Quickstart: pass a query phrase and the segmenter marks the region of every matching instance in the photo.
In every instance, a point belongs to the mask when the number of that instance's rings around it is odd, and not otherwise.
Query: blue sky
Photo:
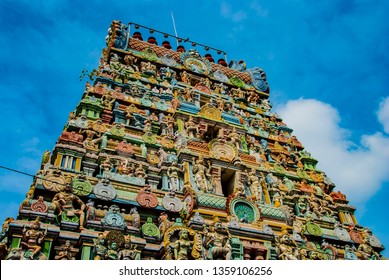
[[[85,82],[78,81],[83,68],[91,70],[97,66],[111,20],[118,19],[125,23],[134,22],[173,34],[171,11],[174,15],[178,35],[226,51],[228,59],[245,60],[248,68],[259,66],[266,71],[271,90],[270,101],[301,141],[319,162],[319,167],[326,172],[357,209],[356,215],[359,223],[372,229],[384,245],[389,246],[388,202],[389,196],[389,50],[389,20],[389,1],[381,0],[305,1],[301,0],[279,1],[198,1],[194,3],[179,1],[112,1],[108,3],[101,1],[10,1],[2,0],[0,4],[0,109],[2,123],[0,130],[1,153],[0,164],[34,174],[38,169],[43,152],[54,147],[70,112],[74,109],[81,97]],[[0,221],[10,215],[14,216],[31,182],[31,178],[0,170]]]

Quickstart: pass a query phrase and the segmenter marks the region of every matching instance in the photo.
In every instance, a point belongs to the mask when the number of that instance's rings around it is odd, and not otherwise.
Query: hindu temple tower
[[[371,230],[358,224],[354,216],[355,208],[348,203],[346,196],[338,191],[324,172],[316,168],[317,162],[293,134],[292,131],[272,109],[269,100],[270,89],[264,71],[258,67],[247,69],[244,60],[227,61],[224,51],[177,37],[134,23],[124,24],[119,21],[112,21],[98,68],[90,74],[91,81],[87,82],[79,103],[70,116],[52,151],[45,152],[41,167],[20,206],[17,219],[8,218],[3,224],[0,247],[1,259],[231,259],[235,260],[296,259],[380,259],[380,253],[384,248]]]

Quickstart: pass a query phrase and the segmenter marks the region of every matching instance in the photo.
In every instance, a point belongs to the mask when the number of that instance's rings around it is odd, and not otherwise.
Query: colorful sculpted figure
[[[236,132],[236,128],[234,127],[230,133],[229,133],[227,137],[230,141],[230,143],[236,146],[239,151],[240,147],[242,141],[239,134]]]
[[[147,175],[144,169],[142,164],[139,164],[137,168],[135,170],[135,176],[139,178],[146,178],[147,176]]]
[[[75,259],[74,255],[78,252],[78,249],[74,249],[69,240],[66,240],[65,244],[63,244],[59,249],[58,247],[59,251],[58,254],[53,258],[56,260],[73,260]]]
[[[363,233],[362,243],[358,246],[357,251],[361,256],[363,260],[370,260],[379,259],[379,254],[375,252],[373,248],[369,245],[369,236],[365,233]]]
[[[159,225],[158,227],[160,231],[160,236],[164,236],[165,232],[171,227],[171,223],[168,218],[168,215],[164,212],[162,212],[159,217],[158,219]]]
[[[232,253],[232,248],[230,243],[231,237],[227,231],[227,236],[222,233],[222,225],[218,218],[216,217],[210,227],[209,231],[205,229],[204,236],[204,248],[208,250],[208,254],[206,254],[209,259],[218,260],[230,260]]]
[[[76,195],[72,193],[72,187],[71,183],[67,183],[63,189],[63,190],[55,195],[52,201],[52,207],[54,211],[57,211],[59,216],[61,216],[61,219],[68,219],[73,220],[74,217],[77,216],[79,217],[79,229],[82,230],[84,229],[84,221],[85,215],[84,211],[86,206],[82,200]],[[74,208],[74,204],[77,204],[79,207],[79,209]]]
[[[195,180],[199,189],[202,191],[207,192],[209,188],[208,185],[207,178],[211,178],[210,173],[210,168],[208,168],[204,165],[202,156],[200,157],[195,161],[194,157],[193,160],[193,169],[192,171],[195,177]]]
[[[250,169],[252,170],[248,173],[248,177],[247,180],[250,190],[252,196],[254,200],[261,202],[262,202],[262,187],[260,178],[256,175],[256,170],[254,169]]]
[[[46,236],[47,232],[47,228],[44,232],[41,228],[41,225],[38,218],[30,224],[30,229],[26,230],[25,226],[22,231],[23,236],[22,239],[21,246],[23,250],[28,251],[28,253],[23,256],[27,257],[28,254],[28,258],[32,260],[33,259],[40,253],[42,247],[41,246],[43,241]]]
[[[277,238],[278,241],[276,246],[276,250],[278,254],[278,258],[284,260],[297,260],[300,255],[297,244],[296,243],[286,229],[287,228],[283,228],[281,234],[279,238]]]
[[[108,251],[107,249],[106,259],[109,260],[118,260],[119,257],[118,246],[116,242],[112,242],[110,245]]]
[[[181,188],[179,177],[179,173],[185,172],[184,171],[183,166],[179,167],[177,161],[172,161],[171,166],[168,168],[167,173],[167,174],[169,178],[169,190],[172,191],[182,191],[182,186]]]
[[[186,123],[185,121],[185,127],[187,134],[190,137],[188,138],[193,138],[197,137],[198,133],[198,126],[194,121],[192,116],[191,115]]]
[[[191,247],[193,243],[194,242],[189,240],[189,232],[184,229],[179,232],[179,238],[174,244],[174,256],[176,260],[188,260],[190,247]]]
[[[135,260],[137,257],[138,253],[136,249],[136,245],[133,249],[130,241],[126,241],[124,244],[124,248],[118,252],[118,259],[121,260]]]
[[[94,255],[94,260],[104,260],[106,256],[108,250],[106,246],[105,245],[105,239],[103,234],[101,232],[98,236],[98,238],[94,240],[94,245],[93,250],[95,257]]]

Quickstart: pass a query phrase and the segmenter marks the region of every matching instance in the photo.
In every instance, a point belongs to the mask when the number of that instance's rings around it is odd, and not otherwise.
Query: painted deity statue
[[[24,250],[25,251],[24,258],[33,260],[33,259],[41,253],[42,244],[44,239],[45,238],[47,233],[47,228],[44,232],[41,228],[41,224],[38,218],[30,224],[30,229],[26,230],[25,226],[22,231],[23,235],[21,244],[22,250]]]
[[[198,126],[194,121],[192,116],[191,115],[186,123],[185,121],[185,127],[187,134],[189,138],[193,138],[197,137],[198,133]]]
[[[236,146],[239,151],[240,147],[242,141],[239,134],[236,132],[236,128],[234,127],[232,131],[229,133],[227,137],[230,141],[230,143]]]
[[[179,167],[177,161],[172,161],[172,163],[170,167],[168,168],[167,173],[167,174],[169,178],[169,187],[170,191],[182,191],[182,187],[180,185],[179,177],[179,173],[180,173],[184,172],[183,167]]]
[[[206,180],[211,178],[210,171],[210,165],[208,169],[204,164],[204,160],[201,156],[196,160],[195,161],[193,157],[193,169],[192,171],[195,177],[195,180],[199,189],[202,191],[207,192],[211,190],[211,188]]]
[[[248,177],[247,179],[251,194],[254,199],[260,202],[262,201],[262,187],[260,178],[256,175],[256,173],[255,169],[253,169],[248,173]]]
[[[55,195],[52,201],[52,208],[54,208],[54,211],[57,211],[59,216],[61,216],[61,219],[74,220],[74,217],[77,216],[79,217],[79,225],[80,231],[84,229],[83,225],[84,225],[85,214],[84,211],[86,206],[82,200],[76,195],[72,193],[72,187],[71,183],[67,183],[63,189],[63,190]],[[74,204],[77,204],[79,207],[79,209],[74,208]]]
[[[222,225],[218,218],[215,218],[213,223],[211,225],[209,231],[207,230],[204,231],[204,248],[208,250],[206,254],[208,259],[219,260],[230,260],[232,255],[232,248],[230,243],[231,237],[229,234],[227,236],[222,233]]]
[[[174,244],[174,256],[176,260],[188,260],[190,247],[191,247],[193,243],[194,242],[189,240],[189,232],[184,229],[179,232],[179,238]]]
[[[375,252],[373,248],[369,245],[369,237],[368,235],[364,233],[364,235],[362,239],[362,243],[358,246],[357,251],[361,255],[363,260],[370,260],[379,259],[379,254]]]
[[[94,245],[93,250],[95,257],[94,255],[94,260],[104,260],[108,250],[105,244],[105,239],[103,234],[101,233],[100,233],[97,239],[94,240]]]

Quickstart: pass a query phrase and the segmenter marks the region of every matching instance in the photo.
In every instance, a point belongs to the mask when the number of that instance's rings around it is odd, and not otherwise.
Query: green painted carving
[[[230,83],[235,86],[242,88],[245,88],[246,86],[246,85],[241,79],[236,76],[234,76],[230,78]]]
[[[285,213],[281,210],[277,208],[270,207],[264,206],[261,205],[261,209],[262,215],[265,217],[278,219],[283,220],[287,219],[286,218]]]
[[[153,103],[147,98],[142,98],[139,100],[141,104],[147,107],[151,107]]]
[[[203,194],[198,197],[198,201],[199,205],[210,207],[216,207],[214,208],[224,209],[226,205],[226,198],[224,197],[213,196],[205,194]]]
[[[157,140],[155,135],[147,133],[143,135],[142,139],[145,143],[150,144],[156,144]]]
[[[281,174],[285,174],[286,172],[285,168],[277,163],[275,163],[273,169],[275,172]]]
[[[242,221],[247,223],[251,223],[256,219],[254,210],[251,206],[246,203],[242,202],[236,202],[233,210],[239,221]]]
[[[155,107],[160,110],[163,111],[165,111],[169,109],[169,108],[165,101],[163,100],[159,100],[159,101],[155,103]]]
[[[322,236],[322,232],[321,227],[314,223],[307,223],[306,226],[306,231],[310,234],[316,236]]]
[[[92,191],[93,187],[91,183],[87,180],[81,180],[78,178],[73,178],[72,185],[73,185],[73,189],[72,192],[78,196],[85,196],[89,195]]]
[[[153,61],[158,62],[156,61],[160,61],[160,60],[157,54],[156,54],[150,47],[146,49],[141,52],[141,56],[147,60]]]
[[[151,217],[148,217],[146,223],[142,225],[142,227],[141,229],[144,236],[152,237],[157,238],[161,237],[160,236],[160,232],[158,228],[153,222]]]
[[[111,130],[110,131],[112,135],[116,136],[121,138],[125,136],[126,133],[125,130],[119,125],[114,126],[116,125],[112,126]]]
[[[72,211],[63,211],[61,215],[61,221],[74,223],[78,223],[79,221],[79,217],[71,212]],[[69,213],[72,213],[72,215],[69,215]],[[68,212],[68,216],[67,214]]]

